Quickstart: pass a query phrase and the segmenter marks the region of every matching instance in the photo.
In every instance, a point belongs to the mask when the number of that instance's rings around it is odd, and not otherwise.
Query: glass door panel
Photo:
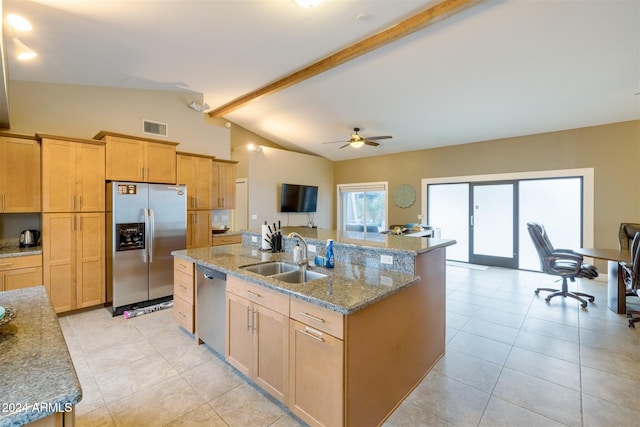
[[[515,229],[514,225],[516,216],[515,209],[515,184],[510,182],[497,184],[472,184],[472,197],[471,201],[472,215],[470,220],[471,228],[471,247],[469,259],[471,263],[517,268],[517,255],[515,249]]]
[[[453,239],[457,241],[455,245],[447,247],[446,253],[447,259],[464,262],[468,262],[469,258],[469,183],[461,183],[459,184],[434,184],[428,185],[427,191],[428,211],[427,223],[432,226],[441,230],[441,237],[447,239]]]

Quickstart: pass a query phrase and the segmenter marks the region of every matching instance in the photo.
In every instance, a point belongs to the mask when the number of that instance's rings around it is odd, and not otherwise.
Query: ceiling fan
[[[392,138],[392,136],[382,136],[364,137],[358,134],[361,128],[355,127],[354,132],[347,141],[339,141],[327,142],[324,144],[335,143],[339,143],[346,142],[348,143],[338,148],[341,149],[350,146],[354,148],[358,148],[364,146],[362,145],[378,146],[377,140],[388,139]]]

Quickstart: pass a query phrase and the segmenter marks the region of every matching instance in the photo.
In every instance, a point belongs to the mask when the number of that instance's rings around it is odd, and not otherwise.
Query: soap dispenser
[[[334,242],[332,238],[327,240],[326,253],[326,267],[329,268],[334,268],[334,253],[333,246]]]

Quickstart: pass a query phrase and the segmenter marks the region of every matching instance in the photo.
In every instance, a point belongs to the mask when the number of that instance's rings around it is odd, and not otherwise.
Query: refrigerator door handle
[[[152,209],[148,209],[150,213],[149,218],[150,216],[150,237],[149,242],[150,240],[149,251],[149,263],[153,262],[153,247],[155,236],[155,221],[154,210]]]
[[[150,244],[149,246],[150,241],[149,230],[150,229],[149,224],[149,211],[146,207],[142,210],[144,211],[145,235],[145,247],[143,251],[142,250],[143,262],[147,264],[147,251],[149,250]]]

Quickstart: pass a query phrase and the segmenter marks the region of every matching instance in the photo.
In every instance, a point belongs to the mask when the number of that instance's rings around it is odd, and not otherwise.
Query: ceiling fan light
[[[322,0],[294,0],[300,7],[305,8],[312,8],[316,7],[320,4]]]
[[[358,139],[360,140],[355,140],[350,142],[350,145],[354,148],[359,148],[363,146],[364,144],[364,140],[362,139]]]

